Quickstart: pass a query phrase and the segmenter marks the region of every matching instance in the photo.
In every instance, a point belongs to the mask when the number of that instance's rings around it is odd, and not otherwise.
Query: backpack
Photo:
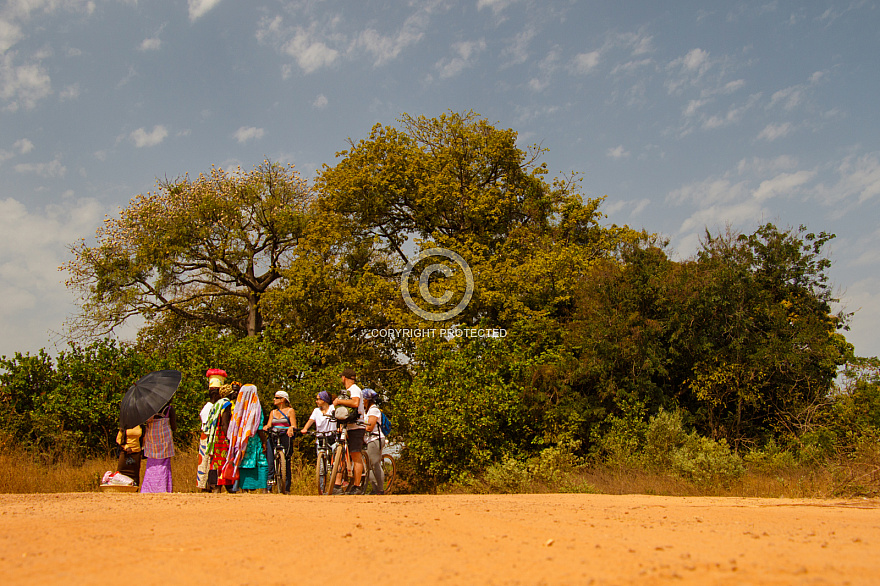
[[[379,424],[380,429],[383,435],[386,437],[389,435],[392,427],[392,423],[389,417],[382,411],[381,418]]]

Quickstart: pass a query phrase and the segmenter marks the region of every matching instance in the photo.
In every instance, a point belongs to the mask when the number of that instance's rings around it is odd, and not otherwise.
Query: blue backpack
[[[380,429],[383,435],[386,437],[389,435],[392,427],[392,423],[389,417],[388,417],[383,411],[381,417],[379,424]]]

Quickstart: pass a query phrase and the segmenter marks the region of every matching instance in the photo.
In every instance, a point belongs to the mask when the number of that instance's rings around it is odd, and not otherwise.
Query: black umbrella
[[[176,370],[163,370],[149,373],[137,381],[125,394],[120,404],[120,424],[122,428],[127,429],[143,424],[152,416],[159,412],[170,400],[181,382],[182,374]]]

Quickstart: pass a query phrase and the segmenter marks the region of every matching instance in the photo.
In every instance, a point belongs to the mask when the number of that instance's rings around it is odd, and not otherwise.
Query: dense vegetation
[[[287,390],[301,419],[310,412],[316,390],[336,391],[342,366],[356,367],[362,383],[383,393],[414,489],[431,489],[449,481],[472,486],[476,478],[526,479],[594,463],[674,474],[695,483],[726,482],[752,467],[814,463],[833,458],[862,458],[875,473],[880,442],[880,380],[877,359],[858,359],[844,337],[848,315],[832,312],[833,297],[823,250],[833,235],[765,224],[750,234],[707,232],[694,257],[673,261],[658,235],[604,223],[600,199],[584,198],[572,177],[548,180],[540,149],[517,148],[515,131],[497,129],[473,113],[450,113],[434,118],[403,116],[399,128],[376,125],[369,137],[351,144],[308,188],[292,168],[265,162],[249,173],[216,170],[195,180],[164,181],[156,194],[141,195],[98,231],[96,244],[74,244],[68,282],[85,300],[71,331],[80,337],[54,359],[43,353],[0,359],[0,433],[16,443],[44,450],[92,454],[110,451],[121,395],[141,374],[164,367],[181,370],[185,377],[176,398],[179,419],[178,442],[194,438],[208,368],[223,367],[235,379],[256,384],[267,408],[274,390]],[[462,313],[444,321],[427,320],[408,309],[401,293],[406,268],[421,251],[440,246],[463,256],[473,272],[473,297]],[[423,284],[434,297],[452,292],[443,309],[453,306],[470,284],[459,274],[435,273]],[[147,319],[135,343],[115,343],[103,336],[133,314]],[[442,328],[502,329],[503,335],[470,337],[404,335],[400,332]]]

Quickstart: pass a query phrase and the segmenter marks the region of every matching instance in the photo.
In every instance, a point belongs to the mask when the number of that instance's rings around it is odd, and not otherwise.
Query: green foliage
[[[671,459],[671,468],[679,475],[698,484],[708,485],[728,482],[742,475],[745,471],[740,457],[731,450],[724,439],[718,441],[698,435],[695,431],[686,436],[684,443],[673,452]]]
[[[395,403],[395,420],[406,442],[405,457],[424,475],[426,483],[436,484],[466,473],[480,470],[524,442],[521,432],[524,423],[521,416],[521,391],[505,380],[505,356],[502,343],[490,340],[474,340],[458,345],[435,340],[422,346],[417,356],[417,373],[410,385]]]
[[[105,340],[83,347],[72,345],[65,351],[59,353],[56,364],[42,352],[36,357],[16,355],[14,359],[0,361],[3,401],[11,407],[0,424],[15,435],[21,445],[36,448],[49,454],[71,453],[100,455],[110,452],[118,429],[119,403],[131,384],[146,373],[157,369],[154,362],[135,351],[132,347]]]
[[[73,259],[64,266],[70,276],[66,284],[83,296],[82,312],[70,327],[75,334],[86,336],[103,335],[135,315],[161,323],[165,318],[199,326],[210,324],[254,336],[262,330],[261,296],[282,277],[279,268],[297,254],[298,241],[304,232],[311,193],[293,168],[265,162],[248,173],[215,169],[192,182],[188,177],[159,184],[158,192],[136,196],[117,218],[109,218],[97,232],[97,245],[89,246],[84,240],[72,246]]]

